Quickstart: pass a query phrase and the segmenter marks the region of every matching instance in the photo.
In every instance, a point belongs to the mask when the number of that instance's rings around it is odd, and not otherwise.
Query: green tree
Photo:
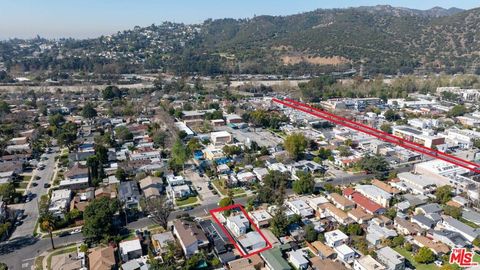
[[[448,205],[443,206],[444,214],[448,215],[456,219],[458,219],[462,217],[462,209],[460,208]]]
[[[362,234],[363,232],[363,231],[360,225],[356,223],[353,223],[348,225],[346,231],[348,235],[353,236],[357,236]]]
[[[130,131],[126,126],[119,126],[115,128],[115,135],[119,140],[124,141],[132,140],[133,139],[133,135]]]
[[[274,203],[281,204],[283,203],[286,186],[289,178],[288,174],[280,172],[281,171],[270,171],[263,179],[263,184],[257,193],[257,199],[259,203]]]
[[[180,168],[184,168],[185,162],[187,161],[188,157],[187,153],[187,149],[183,143],[180,139],[177,139],[173,145],[172,148],[170,163],[171,167],[172,167],[177,170]]]
[[[118,180],[122,182],[122,181],[126,181],[127,179],[127,175],[124,169],[122,168],[118,168],[116,172],[115,171],[115,176],[117,179]]]
[[[350,147],[348,147],[343,145],[341,146],[340,146],[336,149],[338,150],[341,157],[347,157],[352,155],[352,152],[350,151]]]
[[[92,103],[88,102],[84,105],[84,106],[82,110],[82,114],[81,114],[84,118],[88,118],[89,119],[93,118],[97,116],[97,112],[95,108]]]
[[[380,130],[381,130],[387,133],[391,134],[392,132],[392,126],[390,124],[386,123],[385,123],[380,126]]]
[[[3,201],[7,202],[11,202],[17,195],[15,187],[13,183],[9,182],[10,183],[0,184],[0,197]]]
[[[242,150],[240,146],[232,145],[225,145],[222,149],[225,155],[231,157],[235,155],[238,155],[242,153]]]
[[[51,214],[46,214],[48,215],[43,216],[40,224],[40,228],[44,231],[47,231],[49,234],[52,249],[55,249],[53,238],[53,233],[52,233],[55,228],[55,220]]]
[[[480,247],[480,237],[477,236],[472,242],[472,244],[476,247]]]
[[[102,179],[99,179],[100,173],[99,175],[100,164],[97,156],[95,155],[91,156],[90,155],[87,159],[86,164],[88,168],[88,171],[90,179],[89,179],[94,186],[97,186]]]
[[[448,117],[453,117],[462,116],[468,112],[468,109],[463,105],[455,105],[447,114]]]
[[[416,255],[415,254],[414,259],[417,263],[426,264],[432,263],[435,259],[435,256],[433,252],[427,247],[421,247],[418,251]]]
[[[294,133],[286,137],[284,142],[284,146],[286,150],[289,154],[291,158],[295,159],[295,160],[299,158],[300,156],[305,150],[307,146],[308,142],[304,135],[300,133]]]
[[[116,234],[116,231],[113,225],[113,220],[114,216],[120,209],[118,200],[103,197],[98,199],[93,200],[86,208],[83,215],[84,220],[84,224],[82,232],[84,236],[87,243],[98,243],[100,240],[108,238]]]
[[[10,107],[8,103],[3,100],[0,100],[0,115],[6,114],[10,113]]]
[[[276,211],[272,218],[271,222],[270,223],[270,228],[273,234],[277,237],[281,237],[286,235],[288,224],[289,226],[288,220],[284,212],[283,205],[276,210]]]
[[[394,110],[390,109],[388,110],[384,113],[384,115],[385,119],[390,122],[399,120],[400,118],[400,117]]]
[[[64,117],[60,114],[55,114],[50,116],[49,116],[48,120],[51,127],[52,126],[57,128],[61,127],[61,126],[65,121]]]
[[[385,216],[386,216],[391,219],[393,220],[396,217],[397,213],[395,209],[396,208],[389,208],[385,214]]]
[[[305,235],[305,240],[308,242],[313,242],[317,240],[318,238],[318,234],[316,230],[315,230],[313,225],[311,224],[309,224],[304,227]]]
[[[154,145],[156,147],[160,147],[165,148],[166,143],[168,136],[169,135],[165,132],[160,131],[160,132],[155,133],[155,134],[152,139],[153,139]]]
[[[381,179],[386,178],[387,175],[390,168],[388,163],[385,159],[385,158],[379,155],[371,155],[366,154],[362,158],[357,164],[360,168],[368,172],[369,173],[374,173],[376,177]]]
[[[405,239],[403,235],[399,235],[395,237],[392,240],[392,246],[395,247],[403,245],[405,243]]]
[[[299,179],[293,183],[293,189],[295,193],[300,194],[310,194],[314,192],[315,184],[315,182],[311,174],[303,171],[297,171],[296,175]]]
[[[110,100],[116,98],[121,98],[122,93],[121,92],[119,88],[115,86],[108,86],[102,91],[102,95],[103,99],[108,100]]]
[[[435,193],[436,202],[443,204],[445,204],[452,199],[452,187],[449,185],[443,185],[445,186],[438,187]]]

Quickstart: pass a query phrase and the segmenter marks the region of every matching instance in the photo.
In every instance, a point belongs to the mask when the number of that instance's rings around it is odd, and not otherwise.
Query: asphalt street
[[[52,179],[54,173],[55,167],[55,158],[58,154],[58,147],[53,148],[53,153],[49,154],[45,154],[46,160],[40,162],[45,163],[45,168],[42,170],[35,169],[32,173],[32,179],[31,184],[27,190],[27,192],[30,191],[34,196],[32,200],[26,203],[13,206],[12,208],[19,209],[23,209],[27,217],[23,220],[23,224],[15,228],[15,230],[9,239],[12,239],[33,234],[35,227],[36,222],[39,216],[38,204],[41,196],[48,193],[48,188],[44,188],[44,184],[49,183]],[[40,177],[40,180],[35,180],[36,175]]]

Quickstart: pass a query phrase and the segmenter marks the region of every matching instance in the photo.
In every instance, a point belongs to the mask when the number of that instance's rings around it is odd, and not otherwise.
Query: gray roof
[[[129,197],[135,197],[140,196],[140,192],[137,183],[133,181],[130,181],[126,182],[121,182],[119,186],[119,198],[121,199],[125,199]]]
[[[408,193],[408,194],[403,195],[404,199],[409,202],[409,203],[411,207],[415,207],[419,205],[425,204],[427,200],[422,197],[424,196],[420,196],[411,194]]]
[[[413,222],[414,220],[421,224],[422,224],[431,228],[435,225],[435,222],[432,220],[428,218],[424,215],[416,215],[411,218]]]
[[[480,225],[480,213],[477,212],[471,209],[464,209],[462,212],[462,218],[463,218],[468,221],[472,222],[478,225]]]
[[[455,228],[466,235],[473,237],[471,238],[476,238],[480,233],[480,231],[469,226],[458,220],[448,216],[445,216],[444,218],[444,222]]]
[[[436,203],[429,203],[431,204],[422,205],[424,206],[419,206],[418,208],[423,210],[426,213],[438,213],[442,212],[442,209],[440,205]]]
[[[433,231],[432,234],[435,235],[441,236],[447,238],[453,243],[458,246],[462,246],[463,247],[467,245],[468,240],[460,234],[456,232],[447,230],[440,230],[438,231]]]
[[[382,248],[377,251],[377,255],[380,260],[383,261],[384,259],[393,264],[396,265],[401,263],[404,262],[405,258],[400,254],[391,248],[387,246]]]

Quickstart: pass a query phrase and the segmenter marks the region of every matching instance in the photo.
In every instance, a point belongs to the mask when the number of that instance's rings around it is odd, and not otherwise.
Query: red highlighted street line
[[[458,157],[441,152],[407,140],[368,126],[333,114],[323,110],[312,107],[306,104],[295,101],[291,99],[287,99],[281,100],[274,98],[273,101],[285,106],[323,119],[331,122],[366,134],[387,142],[392,143],[407,149],[438,159],[442,160],[447,162],[470,170],[476,173],[480,173],[480,164],[465,160]]]

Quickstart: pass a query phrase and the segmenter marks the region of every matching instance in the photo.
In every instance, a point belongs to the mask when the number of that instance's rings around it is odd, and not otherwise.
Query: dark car
[[[50,184],[46,183],[44,184],[44,188],[49,188],[50,186]]]
[[[33,181],[32,186],[36,187],[37,185],[38,187],[38,183],[34,182]]]
[[[66,231],[62,232],[58,235],[60,237],[64,237],[70,235],[70,232]]]
[[[194,207],[192,206],[187,206],[189,207],[185,207],[184,206],[183,211],[189,211],[194,209]]]

